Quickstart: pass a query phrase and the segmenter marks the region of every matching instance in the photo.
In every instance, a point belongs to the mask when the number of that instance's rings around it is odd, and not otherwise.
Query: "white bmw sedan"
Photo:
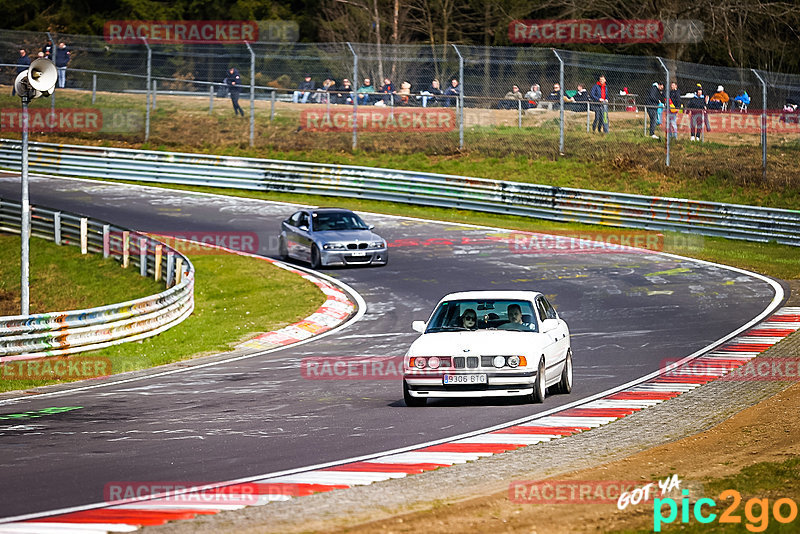
[[[405,356],[403,384],[404,400],[408,406],[424,406],[428,398],[521,396],[531,402],[544,402],[546,388],[553,387],[560,393],[569,393],[572,388],[572,355],[568,327],[543,294],[531,291],[470,291],[449,294],[440,301],[428,321],[414,321],[411,328],[423,334],[413,342]]]

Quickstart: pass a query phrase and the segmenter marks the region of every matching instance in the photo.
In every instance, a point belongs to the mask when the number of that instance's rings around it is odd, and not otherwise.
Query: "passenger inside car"
[[[477,313],[472,309],[466,309],[461,317],[461,326],[468,329],[473,330],[477,328]]]

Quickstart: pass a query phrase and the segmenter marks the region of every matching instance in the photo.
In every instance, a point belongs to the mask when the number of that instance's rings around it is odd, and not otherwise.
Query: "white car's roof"
[[[442,298],[440,302],[448,300],[469,300],[492,299],[508,299],[527,300],[532,301],[536,296],[542,293],[534,291],[508,290],[484,290],[482,291],[470,291],[458,292],[449,294]]]

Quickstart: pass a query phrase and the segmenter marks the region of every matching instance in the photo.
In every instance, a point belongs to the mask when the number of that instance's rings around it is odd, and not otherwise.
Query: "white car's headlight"
[[[510,356],[507,358],[507,362],[510,367],[515,368],[519,366],[520,362],[520,357],[518,356]]]
[[[427,363],[430,368],[435,369],[439,368],[440,364],[441,363],[439,358],[434,356],[435,357],[432,357],[428,358]]]
[[[326,243],[322,246],[324,250],[346,250],[346,244],[342,243]]]
[[[499,368],[503,367],[505,365],[506,361],[505,357],[503,356],[495,356],[492,361],[494,367]]]
[[[414,361],[414,366],[420,369],[424,368],[426,364],[426,359],[424,358],[415,358]]]

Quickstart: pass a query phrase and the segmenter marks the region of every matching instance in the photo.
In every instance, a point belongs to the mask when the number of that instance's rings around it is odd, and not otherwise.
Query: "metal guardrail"
[[[800,211],[587,190],[438,174],[364,167],[196,154],[37,143],[31,143],[29,164],[31,171],[59,175],[242,189],[350,197],[534,217],[548,220],[689,233],[761,242],[773,241],[800,247]],[[0,167],[18,168],[20,164],[20,142],[12,140],[0,140]]]
[[[31,210],[31,234],[61,244],[79,245],[83,253],[101,253],[106,257],[116,257],[126,266],[132,264],[138,266],[140,274],[164,281],[168,289],[160,293],[135,300],[88,309],[22,316],[0,317],[0,361],[7,361],[67,354],[97,349],[154,336],[180,323],[190,315],[194,308],[194,268],[189,259],[174,249],[150,237],[92,219],[33,206]],[[0,231],[20,233],[21,208],[19,203],[0,198]]]

